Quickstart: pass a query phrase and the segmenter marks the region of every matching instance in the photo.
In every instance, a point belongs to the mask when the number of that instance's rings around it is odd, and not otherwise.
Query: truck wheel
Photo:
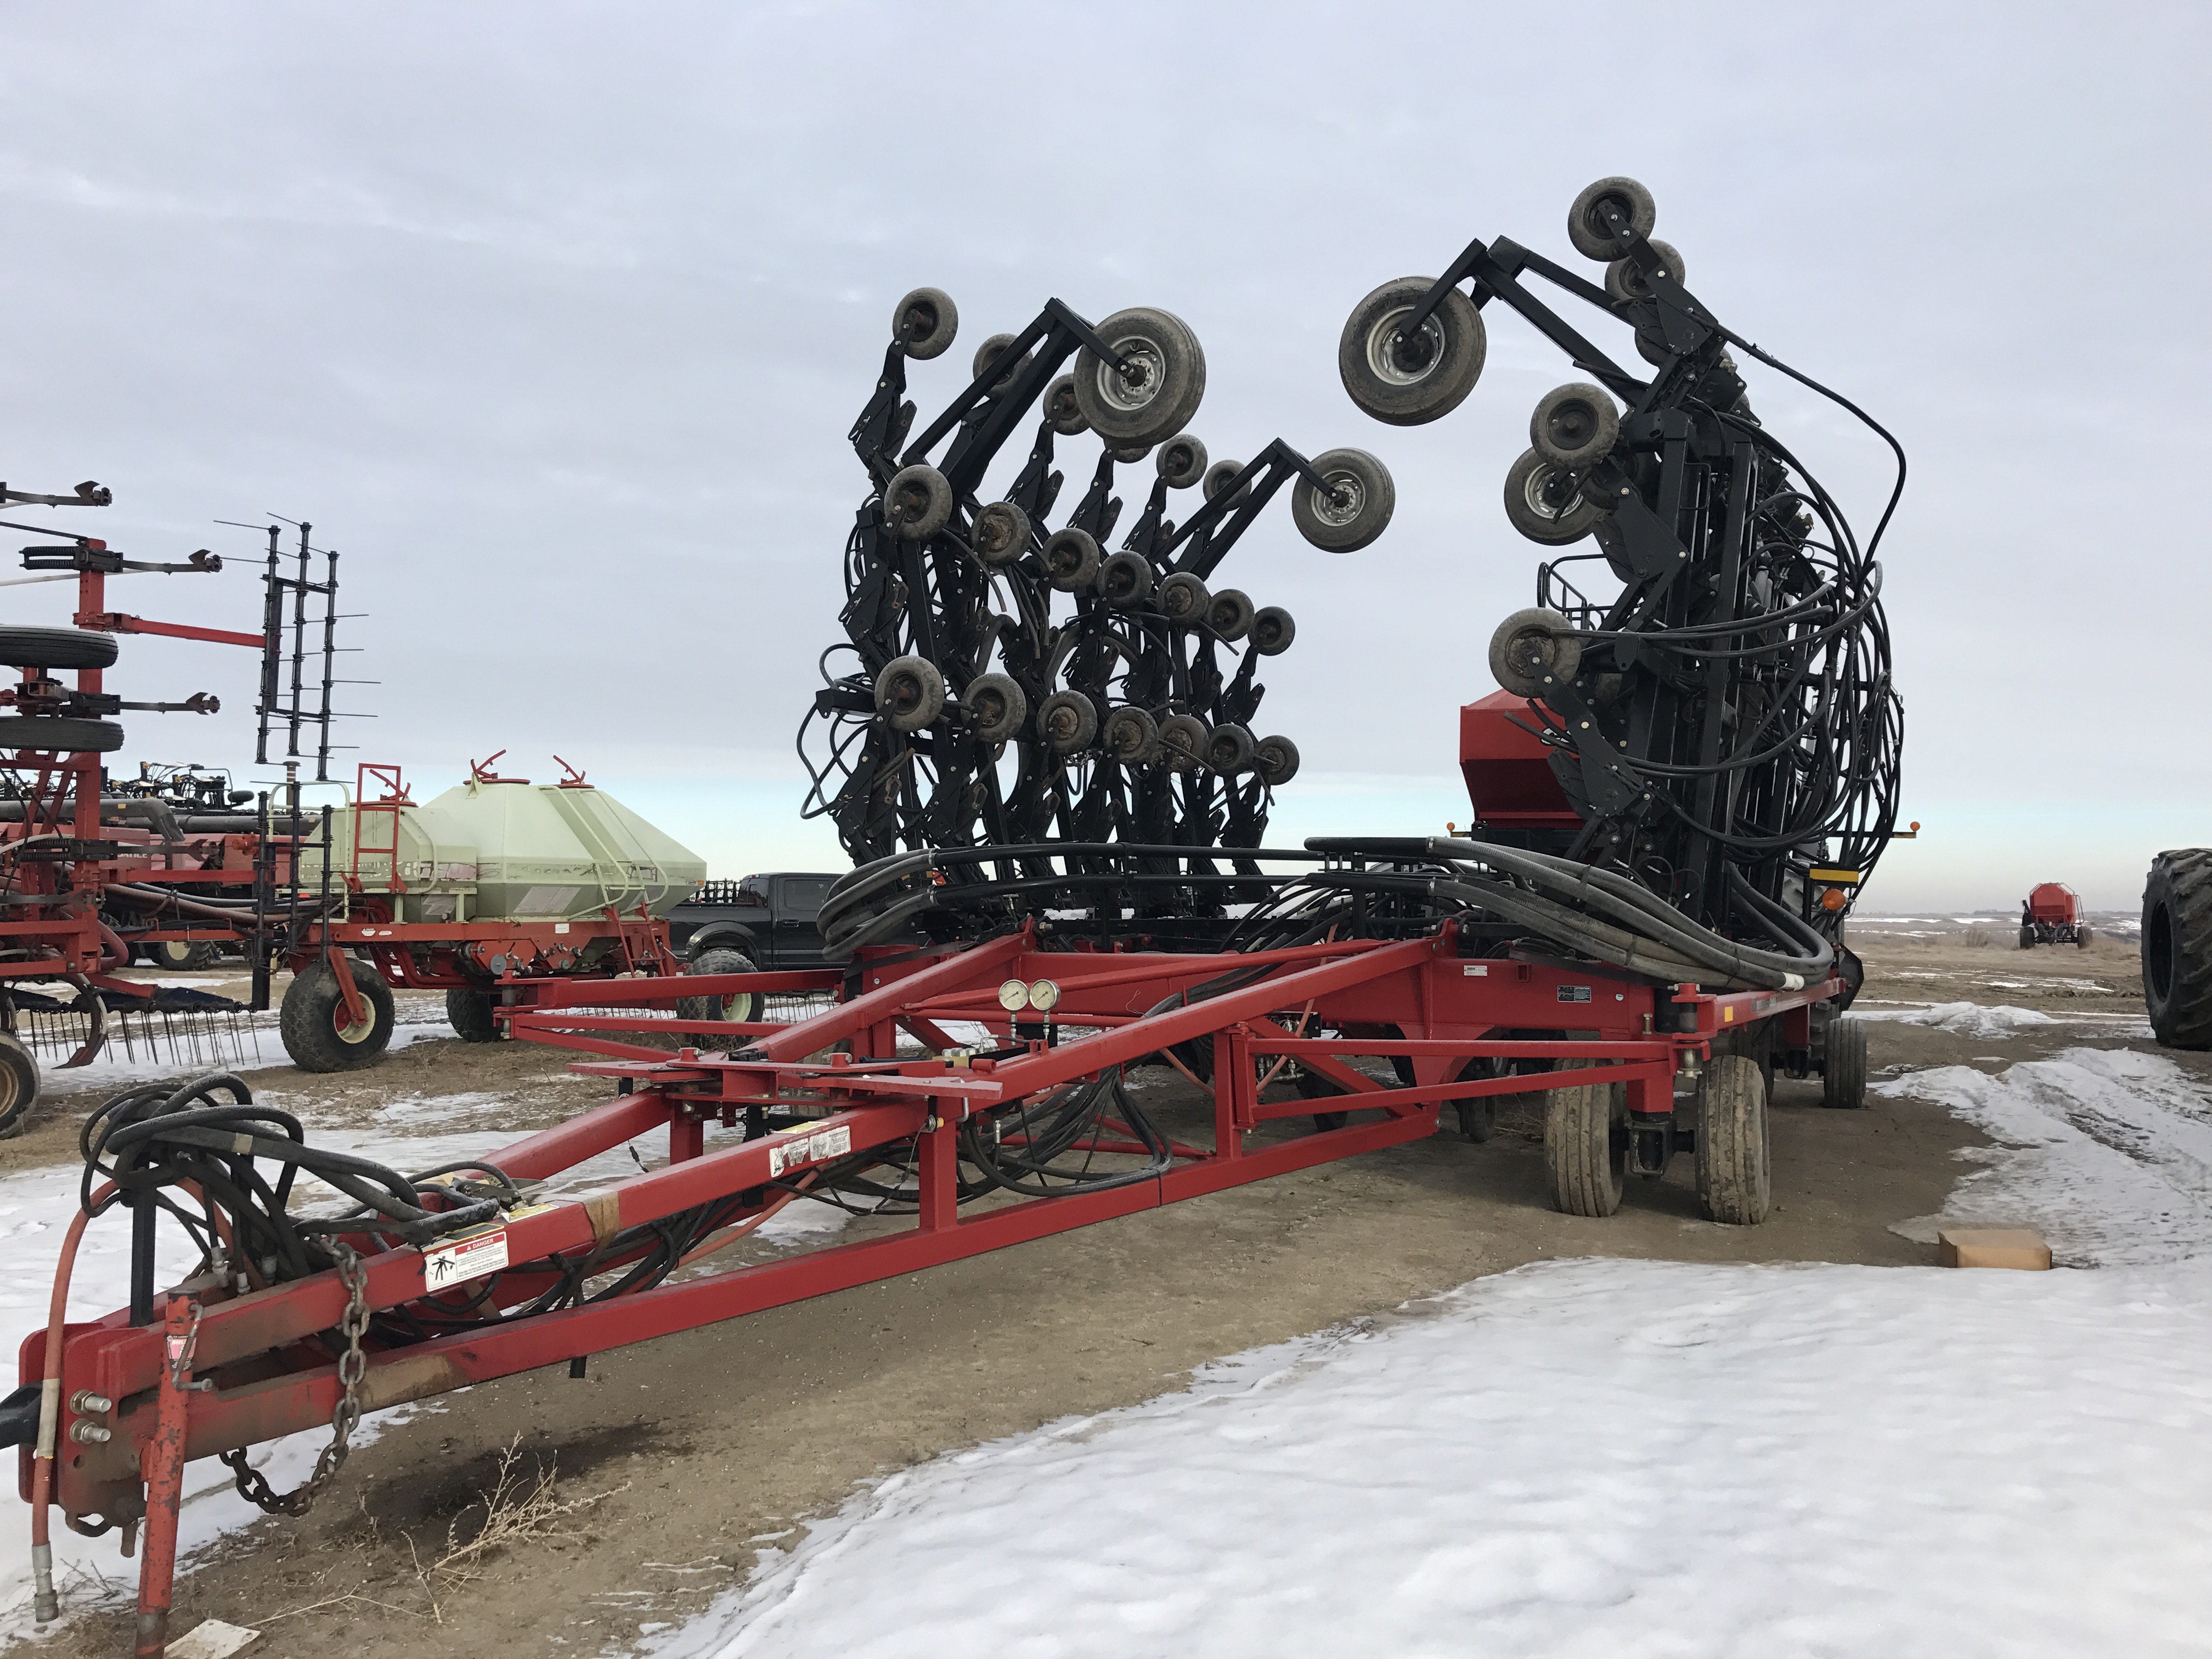
[[[1826,1031],[1823,1062],[1823,1105],[1832,1109],[1860,1109],[1866,1104],[1867,1041],[1865,1023],[1853,1018],[1839,1016],[1830,1022]]]
[[[283,998],[280,1012],[280,1036],[286,1053],[300,1069],[315,1073],[357,1069],[373,1063],[387,1048],[396,1018],[391,990],[369,963],[347,959],[365,1006],[363,1019],[349,1025],[339,984],[326,960],[319,958],[313,966],[294,979]]]
[[[495,1006],[490,994],[471,988],[456,986],[447,990],[446,1005],[448,1022],[459,1039],[471,1042],[493,1042],[506,1040],[507,1034],[494,1018],[493,1010]]]
[[[749,1022],[759,1019],[760,995],[752,992],[738,992],[720,998],[702,995],[681,999],[677,1007],[680,1018],[690,1020],[719,1020]],[[688,971],[696,975],[753,973],[759,970],[751,958],[733,949],[720,947],[708,950],[693,959]]]
[[[40,1072],[33,1055],[10,1033],[0,1033],[0,1139],[12,1138],[21,1131],[28,1112],[40,1093]]]
[[[1757,1224],[1767,1218],[1771,1195],[1767,1104],[1759,1062],[1741,1054],[1718,1054],[1708,1065],[1696,1097],[1696,1167],[1698,1194],[1707,1214],[1713,1221],[1738,1225]]]
[[[2147,880],[2142,933],[2142,962],[2146,1006],[2157,1040],[2166,1047],[2185,1049],[2212,1049],[2212,848],[2161,852],[2154,861]]]
[[[178,971],[191,971],[205,968],[215,960],[216,951],[212,942],[182,940],[162,940],[148,946],[148,953],[155,966]]]
[[[1548,1090],[1544,1140],[1545,1158],[1554,1206],[1565,1214],[1589,1217],[1612,1216],[1620,1206],[1623,1187],[1620,1161],[1613,1148],[1613,1127],[1626,1114],[1626,1085],[1608,1084],[1587,1084]],[[1561,1071],[1587,1068],[1593,1063],[1586,1060],[1565,1060],[1559,1064]]]

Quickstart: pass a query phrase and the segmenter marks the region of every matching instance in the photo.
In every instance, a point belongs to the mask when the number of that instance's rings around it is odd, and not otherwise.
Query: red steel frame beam
[[[1574,1058],[1599,1062],[1583,1079],[1623,1081],[1638,1111],[1671,1109],[1671,1077],[1685,1052],[1705,1052],[1722,1032],[1775,1015],[1799,1020],[1839,981],[1792,993],[1676,996],[1670,1006],[1694,1010],[1695,1030],[1654,1033],[1655,988],[1581,969],[1462,959],[1449,925],[1433,937],[1396,942],[1358,940],[1244,957],[1039,951],[1030,929],[962,951],[878,953],[848,970],[710,977],[699,982],[545,983],[546,1003],[516,1023],[605,994],[614,1006],[728,988],[823,988],[835,979],[852,994],[816,1017],[761,1033],[739,1058],[691,1053],[579,1065],[577,1072],[623,1079],[635,1091],[492,1156],[514,1180],[539,1182],[665,1126],[672,1161],[586,1200],[520,1211],[504,1222],[509,1260],[523,1264],[559,1253],[604,1250],[620,1231],[757,1188],[853,1151],[915,1143],[920,1213],[911,1231],[662,1285],[652,1290],[374,1354],[361,1398],[369,1410],[787,1304],[1429,1134],[1445,1100],[1529,1091],[1529,1076],[1448,1081],[1469,1056]],[[196,1285],[204,1301],[194,1364],[216,1386],[185,1395],[159,1387],[166,1361],[160,1328],[131,1328],[121,1312],[65,1332],[63,1393],[88,1389],[117,1401],[109,1442],[72,1449],[58,1468],[58,1501],[73,1515],[130,1510],[164,1413],[183,1413],[183,1456],[195,1457],[327,1423],[337,1395],[335,1369],[319,1350],[295,1347],[337,1323],[346,1298],[334,1273],[240,1297]],[[1176,1146],[1174,1168],[1129,1187],[957,1212],[958,1125],[966,1118],[1208,1036],[1215,1046],[1213,1149]],[[1003,1057],[898,1059],[896,1031],[957,1010],[1008,977],[1051,978],[1063,988],[1055,1018],[1097,1034]],[[1344,1088],[1320,1109],[1361,1114],[1346,1126],[1248,1151],[1243,1137],[1267,1120],[1311,1114],[1321,1102],[1260,1103],[1258,1071],[1293,1057]],[[430,1299],[422,1252],[385,1249],[367,1261],[368,1304],[378,1310]],[[704,1121],[750,1104],[828,1114],[790,1131],[705,1151]],[[1271,970],[1258,982],[1152,1015],[1144,1012],[1207,981],[1257,966]],[[1401,1056],[1413,1062],[1414,1085],[1388,1087],[1347,1064],[1350,1056]],[[1489,1032],[1540,1025],[1539,1013],[1559,1027],[1596,1030],[1594,1039],[1501,1040]],[[44,1375],[45,1332],[26,1340],[22,1375]],[[875,1052],[809,1064],[802,1057],[846,1042]],[[1340,1035],[1303,1035],[1316,1013]],[[1135,1151],[1109,1132],[1100,1144]]]

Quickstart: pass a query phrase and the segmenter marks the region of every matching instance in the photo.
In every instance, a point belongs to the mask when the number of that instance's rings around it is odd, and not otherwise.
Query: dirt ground
[[[179,1584],[178,1631],[210,1615],[265,1632],[250,1655],[401,1659],[426,1646],[486,1656],[625,1650],[645,1624],[681,1620],[866,1480],[953,1448],[1142,1400],[1179,1386],[1194,1366],[1240,1350],[1378,1313],[1409,1297],[1536,1260],[1595,1255],[1704,1261],[1932,1264],[1934,1249],[1891,1231],[1891,1224],[1941,1211],[1974,1133],[1936,1107],[1879,1097],[1858,1114],[1823,1110],[1817,1084],[1779,1082],[1772,1108],[1776,1212],[1757,1229],[1720,1226],[1700,1218],[1686,1158],[1604,1221],[1564,1217],[1548,1207],[1535,1111],[1509,1109],[1488,1145],[1437,1137],[593,1358],[583,1382],[558,1368],[449,1395],[356,1453],[313,1516],[234,1534]],[[1870,969],[1863,1008],[1955,1001],[2129,1017],[1972,1038],[1884,1019],[1870,1024],[1870,1064],[1878,1074],[1938,1064],[2002,1065],[2081,1043],[2148,1047],[2132,942],[2025,951],[1963,936],[1902,937],[1869,924],[1853,935]],[[605,1095],[598,1083],[568,1078],[554,1050],[421,1040],[369,1073],[321,1079],[271,1068],[250,1080],[342,1119],[405,1093],[499,1092],[518,1130],[565,1115]],[[557,1498],[581,1505],[549,1528],[444,1574],[424,1569],[482,1527],[501,1448],[520,1445],[519,1474],[557,1473]],[[27,1137],[0,1149],[6,1164],[74,1161],[76,1121],[92,1098],[59,1095]],[[129,1621],[118,1610],[81,1618],[34,1649],[59,1659],[127,1652]],[[1189,1085],[1154,1082],[1146,1094],[1171,1129],[1198,1120]],[[2207,1056],[2176,1056],[2204,1076]]]

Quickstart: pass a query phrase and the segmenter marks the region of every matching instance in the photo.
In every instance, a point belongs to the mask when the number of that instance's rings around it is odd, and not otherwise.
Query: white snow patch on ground
[[[1984,1037],[2001,1036],[2024,1027],[2052,1025],[2061,1023],[2051,1015],[2036,1011],[2007,1006],[1989,1006],[1965,1001],[1934,1005],[1905,1012],[1893,1012],[1887,1009],[1870,1009],[1859,1013],[1859,1018],[1890,1019],[1909,1024],[1934,1027],[1955,1035]]]
[[[644,1644],[654,1659],[778,1659],[986,1650],[1018,1659],[1141,1656],[1830,1656],[2203,1652],[2212,1632],[2196,1587],[2212,1537],[2201,1449],[2212,1431],[2212,1095],[2161,1056],[2078,1048],[1991,1076],[1963,1066],[1917,1073],[1880,1087],[1938,1101],[1992,1136],[1946,1218],[2039,1226],[2064,1261],[2106,1269],[2031,1274],[1844,1267],[1745,1267],[1613,1261],[1543,1263],[1479,1281],[1380,1322],[1250,1352],[1204,1370],[1187,1392],[949,1455],[873,1485],[695,1620]],[[2051,1022],[2027,1010],[1996,1010],[1996,1031]]]
[[[646,1644],[656,1659],[757,1659],[983,1652],[1018,1659],[1160,1656],[1691,1656],[2201,1653],[2207,1629],[2197,1580],[2212,1533],[2200,1451],[2212,1429],[2212,1263],[2049,1275],[1829,1267],[1784,1268],[1590,1261],[1544,1264],[1483,1279],[1395,1319],[1260,1351],[1207,1370],[1188,1392],[947,1455],[878,1484],[696,1621]]]
[[[2212,1094],[2163,1055],[2073,1047],[2048,1060],[2020,1062],[1995,1076],[1966,1066],[1931,1068],[1870,1085],[1875,1093],[1931,1100],[1985,1132],[1998,1146],[1960,1154],[1981,1165],[1954,1190],[1942,1215],[1899,1224],[1895,1231],[1931,1243],[1939,1224],[2030,1225],[2044,1234],[2062,1265],[2100,1266],[2170,1261],[2212,1250]]]

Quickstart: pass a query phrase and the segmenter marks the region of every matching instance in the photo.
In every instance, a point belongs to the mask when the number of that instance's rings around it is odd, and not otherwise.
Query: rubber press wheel
[[[1299,532],[1310,544],[1325,551],[1345,553],[1366,547],[1383,532],[1395,509],[1395,483],[1379,459],[1364,451],[1346,448],[1326,452],[1314,459],[1313,466],[1329,486],[1327,493],[1301,480],[1295,483],[1292,501],[1293,521]]]
[[[1832,1109],[1859,1109],[1866,1104],[1867,1063],[1867,1028],[1863,1021],[1839,1016],[1829,1023],[1825,1037],[1823,1060],[1823,1105]]]
[[[1096,336],[1122,360],[1119,365],[1099,356],[1087,344],[1078,350],[1072,372],[1076,402],[1092,429],[1113,447],[1151,447],[1182,432],[1197,410],[1206,390],[1206,373],[1204,354],[1189,327],[1172,313],[1153,307],[1136,307],[1115,313],[1096,325]]]
[[[0,1139],[20,1133],[28,1111],[38,1097],[40,1084],[39,1067],[33,1056],[13,1034],[0,1033]]]
[[[1623,1188],[1621,1159],[1613,1148],[1613,1127],[1626,1118],[1626,1085],[1585,1084],[1547,1091],[1544,1145],[1546,1164],[1554,1205],[1563,1213],[1589,1217],[1612,1216],[1620,1206]],[[1589,1067],[1592,1061],[1570,1059],[1560,1062],[1561,1072]]]
[[[1410,337],[1402,326],[1433,285],[1432,278],[1408,277],[1385,283],[1364,298],[1352,310],[1340,337],[1339,374],[1349,397],[1364,412],[1385,423],[1407,427],[1432,422],[1456,408],[1472,391],[1482,371],[1487,340],[1480,313],[1468,296],[1455,286]]]
[[[349,1023],[340,987],[326,960],[321,960],[295,978],[286,992],[280,1010],[280,1036],[286,1052],[300,1069],[314,1073],[353,1070],[373,1063],[387,1048],[395,1022],[392,993],[369,963],[347,959],[364,1007],[362,1019]]]
[[[1759,1062],[1743,1054],[1722,1054],[1711,1059],[1700,1082],[1696,1103],[1696,1170],[1698,1194],[1710,1219],[1728,1224],[1754,1225],[1765,1220],[1772,1200],[1766,1092]]]
[[[448,1021],[457,1036],[465,1042],[481,1043],[505,1041],[507,1034],[493,1016],[495,1004],[491,994],[469,987],[449,988],[445,997]]]
[[[2147,879],[2142,933],[2142,978],[2148,1013],[2157,1040],[2166,1047],[2185,1049],[2212,1049],[2212,848],[2165,851],[2155,857]]]

